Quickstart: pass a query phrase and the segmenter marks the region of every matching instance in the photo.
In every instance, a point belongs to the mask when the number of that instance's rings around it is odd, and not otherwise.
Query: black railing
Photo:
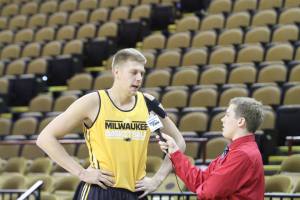
[[[171,192],[173,193],[167,192],[155,192],[148,195],[148,200],[174,200],[172,199],[181,200],[196,200],[197,198],[195,193],[187,192]]]
[[[287,136],[286,139],[288,146],[288,154],[291,155],[292,153],[292,148],[293,144],[297,142],[299,143],[300,141],[300,136]]]
[[[196,200],[197,198],[195,193],[187,192],[175,192],[171,193],[163,192],[155,192],[148,195],[148,199],[153,200],[174,200],[172,199],[181,200]],[[274,199],[279,200],[292,200],[300,198],[300,194],[279,193],[278,193],[265,193],[265,200],[270,200]]]
[[[0,189],[0,200],[9,199],[9,200],[16,199],[16,197],[20,197],[21,194],[25,192],[26,192],[26,190],[14,189]]]
[[[297,198],[298,200],[300,197],[300,193],[295,194],[283,193],[265,193],[265,200],[270,200],[274,199],[279,200],[277,199],[282,200],[293,200]]]

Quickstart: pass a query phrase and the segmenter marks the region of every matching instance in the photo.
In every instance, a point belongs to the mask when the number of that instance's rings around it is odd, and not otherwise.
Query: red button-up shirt
[[[233,141],[229,146],[229,152],[224,157],[221,155],[211,162],[207,169],[204,171],[190,164],[187,158],[182,152],[177,151],[171,154],[171,159],[174,165],[176,173],[183,181],[190,191],[197,193],[198,199],[219,199],[242,200],[264,200],[264,175],[262,159],[253,134],[250,135],[244,136]]]

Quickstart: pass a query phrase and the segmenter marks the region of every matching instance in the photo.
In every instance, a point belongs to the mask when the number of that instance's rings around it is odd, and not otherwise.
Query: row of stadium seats
[[[48,21],[48,26],[62,26],[67,24],[72,25],[80,25],[88,22],[86,14],[81,13],[82,11],[75,11],[74,15],[70,15],[69,23],[67,23],[67,13],[57,13],[53,14]],[[204,31],[205,30],[222,29],[224,24],[224,18],[220,15],[209,15],[202,20],[200,31]],[[250,17],[243,20],[240,20],[246,17],[244,16],[250,13],[238,13],[228,17],[225,28],[230,28],[249,27]],[[177,22],[177,31],[183,31],[192,30],[197,31],[199,26],[200,19],[195,16],[189,16],[184,18]],[[9,26],[11,29],[20,28],[25,28],[19,31],[20,33],[29,32],[26,28],[26,16],[17,16],[9,22]],[[28,28],[41,27],[47,26],[46,21],[46,16],[41,14],[36,15],[38,16],[33,16],[29,23]],[[138,19],[141,17],[145,18],[150,17],[150,7],[145,6],[141,6],[136,9],[136,13],[133,14],[133,19]],[[91,15],[91,22],[101,22],[106,21],[108,11],[96,10],[95,15]],[[267,20],[263,20],[257,17],[258,24],[254,26],[260,26],[276,24],[276,22],[272,19]],[[124,9],[121,8],[116,11],[121,10],[120,18],[117,16],[111,15],[114,21],[118,19],[128,19],[126,12],[122,13]],[[287,24],[299,22],[291,17],[287,20],[283,19]],[[299,12],[295,14],[296,16],[299,14],[300,10],[295,10],[289,9],[289,12]],[[262,18],[265,19],[264,13],[258,13]],[[288,28],[293,30],[293,32],[297,31],[297,27]],[[0,24],[4,24],[2,29],[6,29],[5,24],[8,22],[4,22]],[[4,33],[7,35],[11,34],[11,32],[7,31]],[[268,40],[267,36],[264,35],[264,40]],[[241,33],[236,33],[238,32],[236,29],[235,34],[241,35]],[[264,29],[265,35],[269,33]],[[296,39],[298,38],[293,38],[295,34],[293,34],[291,39]],[[274,41],[278,41],[275,36]],[[212,37],[215,36],[211,32]],[[254,18],[254,23],[255,22],[256,18]],[[266,11],[260,11],[263,12],[268,12]],[[279,36],[279,41],[281,40]]]
[[[246,32],[240,28],[226,29],[219,33],[214,30],[202,31],[191,33],[185,31],[192,30],[192,27],[189,27],[185,24],[194,25],[189,23],[184,19],[185,32],[181,31],[177,33],[172,34],[167,37],[162,34],[155,33],[144,38],[142,45],[142,49],[159,49],[168,48],[166,49],[184,47],[184,48],[191,47],[200,47],[220,45],[220,46],[236,44],[242,44],[257,43],[280,42],[297,41],[299,37],[299,27],[293,24],[287,25],[277,25],[272,28],[265,26],[249,28]],[[109,36],[111,37],[116,36],[117,29],[109,35],[105,33],[104,27],[115,23],[109,23],[101,25],[101,29],[93,23],[80,26],[70,25],[61,26],[59,29],[51,27],[46,27],[34,30],[35,29],[28,28],[20,30],[15,33],[10,30],[4,30],[0,32],[0,42],[4,44],[17,43],[44,42],[55,40],[62,40],[83,39],[98,37]],[[175,26],[178,28],[181,26]]]
[[[300,59],[300,49],[298,43],[294,46],[289,43],[271,43],[265,47],[259,44],[255,45],[243,45],[237,49],[232,46],[217,46],[212,49],[202,48],[196,48],[186,49],[182,51],[178,49],[164,50],[158,53],[153,50],[147,50],[143,51],[148,60],[147,67],[163,68],[181,66],[215,64],[226,64],[252,62],[275,61],[283,62],[281,60],[290,61]],[[57,56],[63,53],[66,54],[78,54],[82,53],[85,43],[79,40],[72,40],[65,45],[60,41],[53,41],[48,43],[44,46],[37,43],[33,43],[29,44],[22,50],[21,46],[14,44],[6,46],[2,51],[1,54],[2,61],[7,61],[16,59],[30,56],[34,57],[39,56],[45,57],[53,56]],[[72,49],[74,45],[80,49]]]
[[[158,52],[147,50],[143,51],[144,55],[147,57],[148,61],[146,65],[149,68],[161,68],[182,66],[201,65],[209,64],[213,65],[225,63],[228,64],[236,63],[238,64],[233,66],[243,65],[243,63],[256,62],[261,62],[260,66],[270,65],[269,61],[276,61],[278,62],[273,64],[285,65],[281,60],[290,61],[294,59],[297,60],[300,58],[300,49],[297,44],[295,48],[289,43],[274,43],[269,45],[265,48],[261,45],[244,45],[236,51],[234,47],[228,46],[218,46],[211,50],[204,48],[196,48],[186,49],[182,51],[178,50],[165,50]],[[0,71],[0,75],[9,74],[7,75],[20,74],[24,73],[24,67],[16,67],[15,65],[20,66],[20,63],[25,63],[38,56],[42,56],[46,58],[69,54],[85,55],[84,50],[86,46],[86,43],[80,40],[72,40],[66,43],[55,40],[44,45],[37,43],[31,43],[22,48],[18,45],[9,45],[4,48],[1,55],[2,59]],[[20,69],[19,72],[5,72],[5,65],[13,65],[12,68]],[[111,69],[112,56],[107,63],[107,69]],[[35,73],[34,70],[26,73]],[[15,61],[10,62],[10,59],[15,59]],[[266,63],[263,62],[265,59]]]
[[[276,25],[276,24],[280,25],[289,24],[298,24],[299,20],[298,16],[300,12],[299,6],[295,8],[282,9],[281,11],[274,10],[276,9],[265,10],[254,12],[248,12],[246,11],[228,14],[229,15],[219,14],[211,14],[198,17],[194,16],[183,17],[182,19],[177,20],[176,28],[178,25],[178,30],[174,29],[178,32],[189,30],[197,31],[198,30],[202,31],[219,29],[228,29],[244,27],[243,28],[262,26]]]
[[[262,10],[275,8],[292,7],[296,7],[300,5],[300,2],[297,0],[275,0],[271,1],[267,0],[262,0],[256,1],[258,0],[241,0],[237,1],[223,0],[219,0],[217,1],[212,1],[209,6],[207,10],[208,14],[225,13],[231,13],[243,11],[249,11]]]
[[[276,63],[270,63],[262,63],[261,66],[255,67],[255,65],[250,63],[233,65],[227,68],[225,65],[215,65],[204,67],[188,66],[190,67],[175,67],[157,70],[148,70],[145,77],[144,87],[179,86],[203,84],[203,85],[214,84],[223,84],[227,83],[232,84],[242,84],[265,83],[275,82],[279,83],[290,82],[296,82],[300,80],[299,77],[300,68],[299,64],[295,62],[287,67],[286,65],[280,62]],[[16,60],[6,65],[0,62],[0,75],[15,75],[30,74],[47,75],[48,60],[43,58],[38,58],[30,61],[21,59]],[[87,73],[77,74],[72,77],[67,81],[68,89],[71,90],[80,90],[101,89],[110,87],[113,81],[113,77],[110,71],[102,71],[94,79],[92,75]],[[1,93],[7,90],[4,82],[7,81],[10,76],[4,76],[1,78],[0,89]],[[78,47],[79,52],[82,45],[80,41],[71,41],[67,47]],[[67,48],[71,51],[75,50],[72,48]]]
[[[23,176],[19,174],[15,174],[10,177],[5,177],[1,186],[1,188],[6,189],[17,189],[28,188],[35,182],[40,179],[46,182],[42,188],[41,198],[47,200],[66,200],[72,199],[72,197],[79,181],[76,177],[72,176],[67,176],[53,177],[45,175],[35,176]],[[267,192],[273,192],[298,193],[299,191],[300,181],[294,180],[293,177],[286,175],[275,175],[273,176],[265,177],[266,181],[265,186]],[[179,192],[179,187],[185,191],[186,189],[183,183],[179,180],[178,186],[175,184],[176,179],[174,174],[170,174],[166,179],[162,185],[158,188],[157,192]],[[194,199],[192,196],[190,199]]]
[[[65,11],[70,12],[78,9],[83,10],[92,10],[98,8],[113,8],[119,6],[133,6],[145,4],[172,3],[179,2],[174,0],[140,0],[142,1],[134,0],[118,0],[110,1],[100,0],[102,1],[92,0],[79,1],[71,0],[67,0],[60,2],[56,1],[46,2],[38,3],[40,2],[21,2],[22,7],[20,9],[20,2],[11,3],[10,1],[2,2],[3,7],[1,11],[1,16],[13,16],[19,14],[28,15],[32,15],[36,13],[45,13],[47,14],[61,11]],[[216,1],[210,4],[208,10],[208,14],[237,12],[250,10],[251,11],[268,9],[277,8],[284,8],[295,7],[299,6],[300,2],[296,0],[285,0],[287,1],[280,0],[274,1],[262,0],[258,2],[255,0],[241,0],[233,2],[226,0]]]
[[[204,106],[207,107],[221,105],[219,106],[224,106],[228,105],[230,98],[238,96],[249,96],[254,98],[260,101],[265,105],[277,106],[281,105],[282,99],[284,104],[297,104],[300,102],[296,99],[298,96],[300,87],[296,86],[287,91],[283,97],[280,87],[273,83],[261,83],[253,84],[249,90],[243,85],[225,85],[219,96],[213,88],[202,86],[195,87],[191,94],[187,87],[181,86],[171,86],[166,88],[163,92],[160,99],[163,105],[167,108],[183,108],[187,106],[194,107]],[[205,97],[205,94],[211,98],[211,103],[207,104],[208,97]],[[159,98],[160,93],[158,93]]]
[[[295,82],[299,80],[297,74],[299,67],[297,66],[291,69],[287,68],[280,64],[273,64],[264,66],[258,69],[251,65],[241,65],[233,67],[228,70],[224,66],[216,67],[207,67],[200,70],[195,67],[178,67],[173,71],[169,69],[154,70],[149,72],[145,77],[145,87],[174,86],[192,85],[203,84],[201,85],[216,84],[242,84],[265,83],[276,82],[280,83],[287,82]],[[80,75],[76,75],[69,81],[75,81],[78,76],[79,79]],[[160,80],[160,78],[165,78],[165,80]]]
[[[299,66],[296,62],[288,67],[287,67],[282,63],[273,63],[267,62],[258,67],[251,63],[245,64],[234,64],[227,69],[225,65],[213,65],[199,68],[195,66],[183,67],[175,67],[164,69],[160,69],[150,70],[146,73],[144,85],[145,88],[154,87],[179,86],[185,86],[185,85],[197,87],[198,84],[202,85],[225,84],[246,84],[250,85],[256,83],[278,83],[291,82],[285,85],[294,84],[298,84],[295,82],[299,82]],[[103,71],[98,75],[93,85],[92,76],[88,74],[78,74],[73,76],[68,82],[68,86],[69,90],[89,90],[90,88],[97,89],[104,89],[109,87],[112,85],[113,79],[112,75],[110,71]]]
[[[36,157],[32,156],[22,157],[8,157],[7,155],[5,160],[0,160],[0,174],[11,173],[15,173],[31,175],[47,174],[47,175],[56,173],[57,172],[67,172],[58,165],[52,162],[49,158],[43,156],[36,156],[39,155],[35,153]],[[279,172],[284,173],[299,173],[300,171],[298,167],[300,160],[300,154],[296,154],[285,157],[280,166]],[[208,159],[212,159],[219,155],[228,142],[224,138],[218,137],[212,139],[208,141],[207,146],[207,150],[213,150],[208,155]],[[147,173],[152,173],[157,171],[163,161],[162,154],[153,155],[149,154],[147,161],[146,166]],[[78,152],[76,159],[79,163],[85,167],[89,167],[89,162],[86,150],[85,144],[81,144],[77,150]],[[67,147],[67,151],[72,155],[74,155],[75,146],[70,146],[64,145]],[[24,146],[23,149],[24,153],[19,155],[28,155],[29,149],[30,146],[35,147],[32,145]],[[195,162],[191,155],[188,156],[190,160],[193,164]],[[212,148],[217,147],[217,150]],[[32,147],[31,151],[35,150]]]
[[[8,157],[4,160],[0,160],[0,174],[14,173],[30,175],[42,175],[40,174],[48,175],[61,172],[67,172],[57,164],[55,164],[50,158],[42,156],[44,155],[35,153],[36,157],[32,156],[28,156],[29,150],[33,151],[37,147],[33,147],[32,149],[26,148],[30,146],[25,145],[22,151],[25,153],[20,153],[21,157]],[[156,171],[159,167],[163,160],[161,157],[155,156],[149,156],[147,162],[147,173],[152,173]],[[82,166],[87,167],[90,165],[88,156],[86,150],[83,148],[85,144],[82,144],[78,150],[78,151],[82,150],[86,151],[83,153],[78,153],[79,157],[74,157],[76,161],[78,161]],[[71,155],[75,155],[70,150],[74,152],[75,146],[68,146],[67,150]],[[194,160],[190,157],[191,161]],[[39,157],[36,155],[42,155]],[[25,157],[21,156],[25,155]]]
[[[159,88],[144,88],[143,91],[148,92],[161,101],[166,108],[202,107],[206,107],[209,108],[217,106],[227,106],[231,98],[238,96],[251,96],[261,101],[265,105],[277,106],[280,105],[290,105],[299,104],[299,84],[287,83],[281,88],[274,83],[258,83],[253,85],[248,89],[246,85],[240,84],[231,84],[223,85],[219,90],[215,85],[195,86],[190,89],[185,86],[169,86],[163,89]],[[38,96],[31,100],[29,104],[29,111],[39,112],[62,111],[84,93],[81,91],[72,90],[61,93],[63,94],[54,100],[52,96],[44,95]],[[85,81],[80,81],[75,84],[77,85],[81,83],[88,85]],[[75,87],[72,89],[80,89]]]
[[[254,83],[279,83],[281,84],[286,81],[291,82],[286,84],[287,86],[295,84],[299,81],[299,64],[296,62],[292,62],[286,66],[283,62],[268,62],[260,64],[262,65],[256,68],[254,64],[235,64],[227,68],[225,65],[215,65],[199,68],[195,66],[193,67],[173,67],[172,69],[150,70],[149,69],[145,76],[144,88],[155,87],[178,86],[191,85],[195,85],[199,84],[203,85],[220,84],[247,84],[250,86]],[[95,74],[95,78],[90,74],[83,73],[72,76],[66,83],[69,90],[79,90],[104,89],[108,88],[112,85],[113,77],[110,71],[103,71],[98,74]],[[24,60],[18,60],[11,63],[6,66],[0,63],[0,74],[9,73],[21,75],[24,73],[32,73],[42,75],[50,76],[49,72],[50,68],[48,66],[49,60],[39,58],[32,61],[27,64]],[[17,79],[12,76],[7,75],[0,78],[0,94],[4,95],[9,92],[10,85],[12,80],[18,81],[23,79]],[[60,74],[66,73],[66,68],[58,68]]]
[[[23,139],[18,140],[4,139],[4,142],[14,142],[14,144],[0,144],[0,158],[8,160],[15,157],[20,157],[32,160],[45,157],[45,153],[40,150],[36,145],[32,144],[22,144]],[[206,147],[206,151],[205,155],[206,157],[206,161],[214,158],[220,154],[228,143],[228,140],[221,137],[220,133],[210,133],[211,139],[208,140]],[[62,144],[63,146],[70,155],[74,157],[78,160],[84,160],[83,164],[87,167],[86,165],[88,162],[88,150],[85,144],[77,144],[70,143],[66,144]],[[192,158],[197,159],[202,163],[203,161],[203,145],[192,141],[187,143],[186,154]],[[156,142],[152,143],[149,143],[148,153],[149,157],[154,156],[161,158],[159,159],[160,160],[164,157],[163,153]],[[153,162],[158,163],[157,159],[152,159],[148,158],[149,162],[147,165],[151,165],[148,170],[153,172],[159,167],[153,166]],[[184,137],[195,137],[197,133],[193,132],[185,132]],[[6,171],[10,169],[14,172],[22,173],[20,171],[16,171],[16,167],[11,168],[9,165]],[[65,171],[61,168],[55,166],[52,171]],[[67,137],[71,137],[75,138],[74,134],[72,135],[67,135]],[[44,170],[42,168],[35,170]],[[24,165],[20,165],[21,168]],[[19,141],[21,144],[18,144]],[[161,162],[159,161],[159,165]]]
[[[270,43],[265,48],[262,44],[242,45],[237,48],[231,45],[227,46],[217,46],[211,49],[203,48],[196,48],[186,49],[182,54],[180,50],[174,49],[168,49],[162,50],[157,56],[155,51],[151,50],[144,50],[143,52],[149,59],[149,63],[146,65],[153,67],[160,68],[176,66],[202,65],[209,64],[228,64],[237,63],[252,62],[275,61],[279,61],[286,60],[284,61],[298,60],[300,57],[300,51],[297,43],[294,47],[291,43]]]
[[[3,182],[0,187],[3,189],[18,189],[29,188],[34,183],[38,180],[43,180],[44,184],[42,188],[41,198],[47,200],[67,200],[71,199],[77,186],[79,181],[76,177],[68,175],[56,177],[46,176],[48,175],[30,176],[24,176],[20,174],[15,174],[4,178]],[[281,174],[277,175],[265,177],[265,192],[271,192],[298,193],[300,186],[300,181],[288,175]],[[180,191],[179,187],[186,191],[187,189],[181,181],[179,181],[178,186],[175,184],[176,180],[175,176],[172,172],[166,179],[162,185],[158,188],[157,192],[171,192]],[[194,199],[192,196],[190,199]]]
[[[225,111],[225,107],[215,107],[210,111],[205,108],[201,107],[188,107],[181,110],[180,112],[178,109],[170,108],[167,109],[167,112],[170,117],[178,127],[180,131],[196,131],[199,135],[207,131],[222,131],[222,126],[221,119],[224,115]],[[25,138],[25,136],[35,138],[47,124],[57,116],[61,112],[49,112],[44,114],[36,112],[32,113],[28,112],[20,115],[20,117],[11,119],[4,118],[0,118],[1,129],[0,130],[0,136],[21,135]],[[280,106],[276,112],[270,107],[265,106],[265,119],[259,129],[266,130],[274,130],[276,127],[276,121],[280,121],[283,126],[288,126],[292,129],[295,125],[291,124],[292,123],[281,118],[285,117],[289,117],[292,122],[293,120],[292,119],[299,117],[299,107],[295,106]],[[77,133],[81,133],[82,129],[81,124],[77,124],[79,125],[71,132]],[[46,106],[44,109],[48,109],[50,102],[45,103],[46,99],[44,99],[39,102],[44,101],[42,105],[35,106],[40,107]],[[61,101],[63,108],[67,107],[71,102],[66,103]],[[287,110],[294,108],[294,112],[288,116]],[[288,129],[285,133],[284,131],[280,134],[288,134]],[[65,98],[64,101],[71,101]]]
[[[20,176],[25,176],[26,178],[41,177],[49,176],[50,174],[59,180],[62,177],[66,177],[65,171],[57,165],[52,163],[51,159],[45,158],[37,158],[33,160],[28,160],[25,158],[18,158],[14,157],[7,160],[1,160],[1,175],[3,179],[1,179],[0,184],[3,188],[3,184],[7,179],[8,177],[17,175]],[[281,177],[290,177],[285,182],[288,187],[283,191],[276,191],[279,192],[298,192],[296,185],[299,180],[298,176],[292,176],[299,172],[299,168],[296,167],[299,165],[299,154],[295,154],[286,158],[281,164],[279,173],[281,173],[280,175],[270,176],[266,176],[266,192],[276,192],[274,188],[269,185],[273,178],[280,182],[280,179],[286,179],[288,178],[278,178]],[[147,162],[147,173],[150,174],[155,172],[162,162],[162,158],[154,156],[149,156]],[[86,167],[90,164],[87,159],[80,163]],[[190,158],[192,163],[194,160]]]
[[[90,14],[85,10],[75,11],[71,13],[65,12],[58,12],[48,16],[45,14],[36,14],[32,16],[21,15],[17,15],[9,19],[4,17],[0,17],[1,24],[0,29],[7,29],[13,31],[21,31],[28,28],[31,29],[38,29],[42,27],[56,27],[66,25],[80,25],[88,23],[98,24],[99,23],[111,21],[118,21],[122,20],[131,19],[150,18],[151,12],[151,5],[142,5],[131,8],[128,6],[123,6],[117,7],[113,9],[101,8],[95,10]]]
[[[35,145],[31,144],[26,145],[20,145],[16,144],[12,145],[6,145],[8,144],[2,145],[1,143],[0,147],[1,151],[1,155],[0,157],[7,160],[11,158],[18,157],[23,157],[19,159],[24,159],[24,158],[32,160],[38,158],[47,159],[49,158],[45,158],[45,154]],[[87,148],[85,144],[80,145],[72,144],[63,144],[63,145],[66,150],[70,155],[75,156],[79,159],[83,159],[84,160],[88,158],[88,153]],[[8,165],[7,170],[13,170],[13,172],[25,173],[24,172],[26,171],[16,171],[16,166],[12,168]],[[35,170],[44,170],[44,168],[38,168]],[[22,168],[23,165],[18,166]],[[62,168],[58,170],[62,171]],[[28,165],[24,164],[26,168],[26,166]],[[21,168],[24,170],[26,169]]]
[[[24,113],[25,117],[22,117],[14,122],[13,123],[11,119],[0,118],[1,130],[1,134],[0,135],[11,135],[9,134],[23,136],[36,134],[36,135],[40,133],[45,126],[56,117],[59,113],[49,113],[44,117],[39,113],[34,113],[34,118],[32,113],[31,116],[26,116],[27,113]],[[80,133],[82,132],[82,128],[80,124],[73,130],[76,133]]]
[[[23,48],[19,45],[11,45],[7,46],[2,50],[1,55],[1,59],[3,63],[7,60],[14,59],[18,59],[19,60],[15,60],[11,63],[10,64],[14,63],[14,65],[25,65],[25,61],[31,58],[47,57],[63,55],[78,54],[82,54],[84,44],[82,40],[71,40],[65,44],[59,41],[53,41],[43,45],[40,43],[31,43],[27,45]],[[13,73],[7,73],[5,74],[11,75],[15,74]],[[21,73],[22,75],[22,71],[21,69]]]
[[[81,25],[83,26],[77,26],[69,25],[63,26],[59,29],[51,27],[45,27],[35,31],[35,30],[30,28],[26,29],[19,30],[15,35],[12,30],[7,30],[0,32],[1,39],[0,43],[8,44],[12,43],[25,44],[33,42],[48,42],[53,40],[57,40],[61,41],[63,40],[82,39],[86,39],[90,38],[90,39],[98,37],[110,36],[110,37],[116,36],[117,30],[117,24],[113,22],[109,23],[108,22],[98,26],[92,23]],[[111,26],[115,26],[115,30],[110,30],[106,27]],[[107,32],[111,31],[110,35]]]
[[[262,101],[266,104],[274,105],[285,104],[293,104],[297,103],[297,99],[292,100],[287,96],[288,100],[284,100],[284,95],[282,98],[281,94],[286,94],[286,90],[292,87],[294,88],[289,93],[297,88],[297,82],[299,78],[299,67],[293,67],[288,77],[291,82],[285,83],[282,89],[275,84],[276,82],[281,83],[287,81],[286,78],[285,68],[280,65],[276,66],[263,68],[259,74],[258,83],[255,83],[256,77],[256,73],[255,68],[250,66],[238,67],[228,72],[224,67],[212,67],[200,72],[192,68],[183,68],[173,73],[175,74],[170,73],[170,70],[156,70],[146,75],[144,84],[145,90],[160,99],[162,92],[177,89],[177,86],[186,93],[191,93],[202,88],[210,89],[209,96],[217,98],[219,93],[221,94],[223,90],[228,89],[234,86],[238,87],[238,91],[244,90],[246,92],[242,92],[245,96],[252,95],[254,90],[264,87],[273,88],[276,92],[276,101],[271,102],[266,99]],[[82,90],[72,93],[80,95],[85,93],[85,91],[108,88],[112,85],[113,79],[111,72],[103,72],[94,78],[89,74],[78,74],[69,79],[66,90]],[[5,76],[0,79],[0,93],[4,96],[11,95],[9,91],[14,91],[16,96],[27,94],[27,104],[36,94],[36,88],[33,88],[39,85],[34,83],[34,77],[31,82],[24,91],[21,86],[24,81],[29,80],[25,77],[19,79],[12,76]],[[37,62],[34,64],[44,66],[43,71],[47,67],[46,62],[43,60],[37,59],[42,62]],[[199,103],[197,106],[209,106],[218,105],[217,101],[211,104]],[[218,93],[216,85],[224,84],[227,83]],[[188,88],[185,85],[194,85],[189,92]],[[21,85],[16,87],[11,87],[16,84]],[[197,104],[189,104],[187,105],[195,106]],[[265,73],[271,73],[269,77]],[[169,86],[172,86],[165,90],[164,88]],[[280,69],[282,73],[277,73]],[[162,88],[154,88],[156,87],[164,87]],[[211,89],[216,90],[211,92]],[[294,94],[288,94],[289,96]]]
[[[229,142],[227,139],[223,138],[221,132],[207,132],[203,134],[205,137],[209,138],[205,144],[205,152],[204,149],[204,140],[201,144],[196,140],[198,136],[196,132],[182,132],[183,136],[188,139],[185,154],[191,158],[196,160],[197,163],[206,164],[208,163],[222,153],[224,149]],[[39,158],[43,158],[45,155],[36,145],[32,144],[23,144],[23,139],[16,140],[12,140],[8,138],[17,138],[15,137],[7,137],[8,139],[3,140],[9,144],[0,144],[0,158],[8,160],[15,157],[22,157],[27,159],[32,160]],[[160,160],[164,157],[163,153],[156,142],[149,142],[148,153],[149,156],[147,164],[148,168],[147,171],[154,172],[159,168]],[[85,167],[88,162],[88,150],[85,144],[64,143],[63,145],[67,152],[78,160],[84,160],[83,164]],[[51,172],[56,171],[64,171],[61,167],[55,166]],[[20,171],[16,171],[16,167],[7,167],[6,171],[12,168],[13,172],[17,172],[21,173]],[[66,139],[70,137],[74,138],[77,136],[69,134],[65,137]],[[152,156],[160,158],[160,159],[151,158]],[[153,166],[153,163],[158,163],[158,165]],[[258,136],[256,140],[261,141]],[[260,136],[264,136],[261,131]],[[35,170],[44,170],[42,168]],[[264,144],[259,143],[260,146]],[[14,141],[14,144],[10,143]],[[20,165],[21,168],[24,165]]]
[[[30,16],[38,13],[47,14],[52,14],[58,12],[72,12],[78,10],[89,10],[87,11],[95,10],[98,8],[113,8],[121,6],[135,6],[147,4],[156,4],[160,3],[160,0],[141,0],[141,2],[138,0],[100,0],[102,1],[94,0],[86,0],[82,1],[72,0],[67,0],[63,1],[45,1],[41,3],[37,2],[29,2],[24,4],[12,3],[2,6],[1,12],[1,16],[8,17],[19,15],[26,15]],[[163,0],[162,3],[173,3],[173,0]]]
[[[99,23],[109,21],[114,21],[130,19],[151,18],[152,8],[148,5],[143,5],[133,8],[131,15],[130,12],[129,7],[116,7],[110,14],[110,11],[106,9],[99,9],[94,11],[88,19],[87,11],[74,11],[70,16],[66,13],[55,13],[50,16],[48,20],[46,15],[40,14],[33,15],[27,22],[27,17],[22,15],[16,16],[8,21],[6,18],[0,18],[0,29],[5,30],[5,29],[18,30],[22,32],[28,28],[33,29],[31,28],[38,29],[44,27],[53,27],[68,25],[81,25],[87,23]],[[268,10],[264,11],[261,11],[254,15],[252,20],[249,12],[243,12],[232,14],[225,19],[224,16],[219,14],[215,15],[208,15],[202,19],[195,16],[187,16],[176,22],[176,31],[179,32],[190,30],[196,31],[200,30],[203,31],[219,29],[223,29],[224,28],[229,29],[252,26],[268,26],[277,24],[276,13],[274,10]],[[282,13],[282,17],[279,20],[279,24],[294,24],[298,22],[298,16],[300,12],[300,8],[291,8]]]
[[[285,193],[299,193],[300,191],[300,184],[299,177],[293,177],[293,175],[281,174],[277,174],[279,175],[268,176],[270,177],[265,177],[265,191],[268,192],[274,193],[278,192]]]
[[[27,176],[20,174],[7,174],[2,176],[0,187],[2,189],[28,189],[35,183],[39,180],[42,180],[44,184],[41,189],[41,199],[46,200],[71,200],[77,187],[79,183],[79,179],[77,177],[67,174],[62,175],[53,177],[45,174],[35,175],[27,175]],[[7,194],[2,194],[2,199],[17,199],[17,195],[13,194],[11,195]]]
[[[276,82],[280,83],[287,82],[295,82],[299,81],[299,66],[296,61],[290,67],[286,67],[284,63],[270,62],[266,62],[257,67],[252,63],[242,64],[235,64],[227,68],[225,65],[212,65],[201,67],[192,66],[184,67],[175,67],[164,69],[149,70],[149,71],[145,76],[145,82],[144,86],[147,87],[168,86],[170,85],[174,86],[185,85],[195,85],[200,84],[204,85],[211,84],[223,84],[227,83],[232,84],[242,84],[265,83]],[[103,73],[101,74],[108,76],[108,73]],[[160,80],[163,76],[164,80]]]
[[[189,30],[182,32],[178,32],[171,34],[167,37],[160,33],[155,33],[145,37],[140,45],[143,50],[148,49],[159,49],[186,48],[190,47],[197,48],[218,46],[235,45],[244,45],[262,43],[294,42],[298,40],[299,36],[299,29],[297,25],[290,24],[292,25],[277,25],[272,28],[266,26],[256,27],[250,28],[246,30],[241,28],[225,29],[221,31],[211,30],[206,31],[202,31],[186,32]]]

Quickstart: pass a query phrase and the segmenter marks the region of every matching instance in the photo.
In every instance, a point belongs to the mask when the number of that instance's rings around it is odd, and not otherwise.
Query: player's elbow
[[[45,133],[44,135],[42,131],[41,135],[40,133],[38,137],[37,136],[36,144],[39,148],[44,149],[46,142],[47,144],[47,139]]]
[[[43,144],[43,139],[41,135],[40,134],[37,138],[36,143],[37,146],[41,148],[42,148]]]

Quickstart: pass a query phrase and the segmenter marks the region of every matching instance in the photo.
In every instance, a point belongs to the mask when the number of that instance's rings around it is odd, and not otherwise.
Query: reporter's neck
[[[237,139],[248,135],[252,135],[252,133],[251,133],[247,130],[241,130],[243,131],[239,131],[235,133],[232,139],[232,141],[236,140]]]

